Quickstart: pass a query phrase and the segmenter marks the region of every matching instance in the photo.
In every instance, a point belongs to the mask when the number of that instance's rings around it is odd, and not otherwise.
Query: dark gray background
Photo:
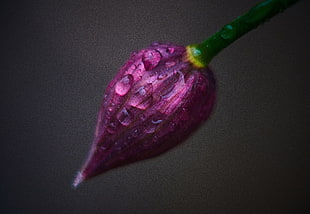
[[[230,0],[136,1],[73,1],[32,1],[1,3],[1,100],[1,200],[1,213],[164,213],[295,213],[300,213],[303,208],[309,208],[309,161],[310,125],[309,80],[309,1],[302,1],[237,41],[213,60],[211,64],[218,81],[218,96],[217,107],[209,121],[185,143],[157,158],[117,169],[96,178],[73,190],[71,184],[76,173],[85,159],[93,136],[97,113],[104,89],[109,81],[128,57],[131,51],[143,48],[153,41],[169,41],[182,45],[200,42],[255,4],[257,0]]]

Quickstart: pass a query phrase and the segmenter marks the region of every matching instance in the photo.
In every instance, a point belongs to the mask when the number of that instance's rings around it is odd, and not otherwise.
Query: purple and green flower
[[[246,13],[225,26],[219,31],[200,44],[189,45],[185,47],[172,44],[153,43],[148,47],[137,52],[133,52],[129,59],[116,75],[106,88],[102,105],[99,112],[94,140],[87,159],[78,174],[73,184],[74,188],[84,181],[109,170],[123,165],[157,156],[186,140],[200,125],[208,119],[213,109],[216,98],[216,82],[212,71],[208,66],[213,57],[240,37],[296,2],[298,0],[267,0],[256,5]]]

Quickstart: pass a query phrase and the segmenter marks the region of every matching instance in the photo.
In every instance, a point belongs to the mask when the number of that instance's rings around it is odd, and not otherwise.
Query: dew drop
[[[131,87],[133,82],[133,76],[129,74],[127,75],[126,75],[120,80],[116,83],[115,87],[115,91],[118,95],[123,96],[126,94],[127,94]]]
[[[161,43],[157,42],[153,42],[152,44],[151,42],[151,46],[157,46]]]
[[[168,127],[168,131],[172,132],[173,131],[174,131],[176,124],[177,123],[171,122],[170,122]]]
[[[175,65],[177,63],[173,61],[169,61],[171,62],[166,62],[165,65],[166,68],[169,68]]]
[[[152,104],[153,98],[152,96],[153,88],[152,84],[148,84],[146,85],[141,87],[132,95],[128,101],[128,104],[132,106],[143,110],[150,106]]]
[[[137,128],[135,129],[134,129],[132,133],[132,137],[134,137],[134,138],[139,136],[139,129]]]
[[[153,83],[157,78],[157,74],[153,73],[152,73],[148,75],[145,75],[144,78],[147,83]]]
[[[171,76],[167,79],[166,79],[162,85],[160,90],[159,93],[161,96],[161,97],[165,98],[170,97],[171,93],[172,95],[173,90],[175,87],[175,83],[178,82],[178,81],[180,77],[180,73],[178,71],[177,73]]]
[[[117,126],[115,122],[111,122],[107,127],[107,131],[112,134],[116,132],[116,126]]]
[[[140,103],[135,107],[140,109],[143,110],[144,110],[150,106],[151,106],[151,105],[153,102],[153,98],[151,95],[150,97],[141,103]]]
[[[179,116],[181,120],[186,121],[190,119],[190,117],[187,109],[186,108],[182,108],[182,111]]]
[[[235,28],[232,27],[234,26],[227,24],[229,25],[226,25],[224,26],[220,35],[224,40],[230,39],[234,37],[236,33]]]
[[[130,68],[130,69],[134,70],[138,67],[137,66],[136,64],[132,64]]]
[[[176,70],[174,75],[173,75],[168,79],[166,80],[170,82],[170,84],[173,84],[179,81],[179,79],[182,74],[181,72],[177,71]]]
[[[175,49],[171,47],[170,47],[166,49],[166,52],[172,54],[170,53],[174,53]]]
[[[138,63],[136,68],[141,70],[145,70],[143,69],[145,68],[143,63]]]
[[[193,56],[198,57],[201,55],[201,51],[196,48],[191,48],[191,49]]]
[[[164,120],[159,119],[154,119],[150,122],[155,125],[161,124],[160,123]]]
[[[105,151],[107,148],[105,146],[101,146],[100,149],[101,151]]]
[[[159,74],[157,78],[157,80],[161,80],[167,77],[169,75],[165,74]]]
[[[173,84],[169,85],[168,85],[160,91],[160,94],[162,98],[166,98],[170,97],[171,94],[172,96],[172,92],[175,87],[175,85]]]
[[[153,118],[150,123],[145,126],[145,130],[143,131],[146,133],[150,133],[148,134],[153,133],[157,130],[156,129],[158,126],[163,120],[161,119]]]
[[[161,59],[161,54],[156,50],[147,50],[143,55],[142,60],[144,64],[144,66],[146,70],[150,70],[156,67]]]
[[[146,126],[144,132],[148,134],[154,133],[156,129],[156,126],[150,125],[151,126]]]
[[[122,125],[126,126],[130,125],[131,122],[133,118],[133,115],[130,110],[129,110],[125,108],[124,108],[116,115],[118,116],[116,116],[118,120]]]

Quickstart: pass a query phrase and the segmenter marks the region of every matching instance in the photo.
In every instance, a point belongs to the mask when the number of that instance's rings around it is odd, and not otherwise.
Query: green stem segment
[[[221,30],[214,34],[206,40],[199,44],[188,45],[187,48],[188,59],[197,67],[207,67],[213,57],[217,55],[218,53],[240,37],[272,17],[290,6],[299,0],[267,0],[257,4],[253,7],[246,13],[223,27]]]

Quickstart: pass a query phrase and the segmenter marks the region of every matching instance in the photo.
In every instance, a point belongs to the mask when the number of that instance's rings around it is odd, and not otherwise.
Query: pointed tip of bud
[[[75,190],[85,179],[85,178],[82,174],[81,172],[78,172],[76,177],[72,185],[72,186]]]

